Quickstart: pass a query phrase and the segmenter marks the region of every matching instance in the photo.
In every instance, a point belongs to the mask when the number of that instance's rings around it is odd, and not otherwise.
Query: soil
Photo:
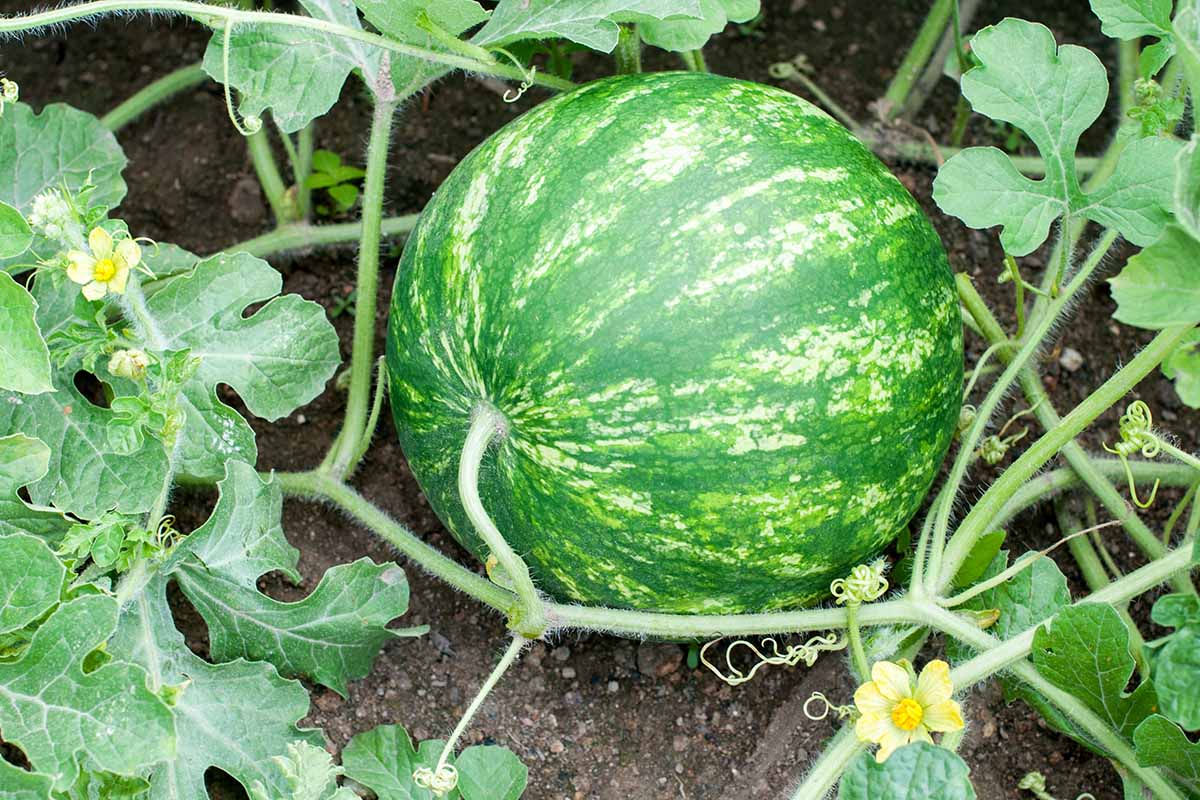
[[[679,647],[591,635],[567,635],[535,646],[500,684],[463,741],[501,743],[513,749],[530,769],[528,800],[781,798],[795,785],[836,726],[806,718],[801,706],[814,690],[845,703],[854,689],[839,658],[829,656],[810,669],[768,667],[748,684],[731,689],[706,671],[688,669]],[[227,120],[219,89],[211,83],[155,109],[119,133],[128,157],[129,196],[119,211],[137,233],[207,254],[267,231],[271,224],[243,144]],[[370,677],[352,685],[348,699],[315,687],[308,725],[323,727],[335,751],[357,732],[399,721],[418,739],[442,737],[452,728],[505,643],[504,621],[488,609],[413,568],[411,611],[400,623],[431,625],[430,635],[386,645]],[[921,0],[767,0],[765,22],[752,33],[731,27],[705,50],[713,71],[770,83],[768,67],[804,52],[825,89],[857,119],[868,120],[929,5]],[[207,36],[195,25],[160,17],[108,20],[0,46],[0,68],[21,85],[22,99],[37,107],[61,100],[99,115],[167,70],[200,60]],[[1109,763],[1053,732],[1025,705],[1006,706],[995,683],[965,697],[969,730],[962,748],[982,800],[1029,797],[1015,787],[1026,771],[1045,771],[1053,794],[1064,798],[1090,791],[1098,800],[1120,799],[1119,780]],[[398,114],[386,201],[389,214],[417,212],[459,159],[492,131],[548,95],[534,89],[515,106],[503,103],[491,83],[456,74]],[[1148,340],[1146,333],[1115,325],[1106,283],[1092,285],[1044,365],[1046,384],[1060,410],[1072,407]],[[285,530],[301,552],[302,586],[268,580],[267,591],[293,599],[311,590],[328,567],[366,555],[380,562],[395,558],[393,550],[334,510],[300,501],[285,504]],[[407,468],[390,422],[385,420],[355,484],[365,496],[433,545],[471,564],[431,512]],[[262,469],[293,469],[318,462],[338,427],[345,396],[331,386],[316,402],[272,426],[256,420]],[[995,307],[1011,309],[1011,287],[996,285],[1001,256],[994,233],[970,231],[936,211],[929,197],[933,169],[894,163],[893,168],[934,219],[956,269],[970,273]],[[975,27],[1015,15],[1050,25],[1059,40],[1087,44],[1112,63],[1116,49],[1101,34],[1085,0],[986,0],[975,15]],[[354,251],[296,253],[274,260],[286,276],[285,288],[335,309],[352,289]],[[318,128],[318,145],[361,162],[370,106],[352,79],[341,101]],[[1179,402],[1168,382],[1155,374],[1137,388],[1161,421],[1194,450],[1199,419]],[[1016,550],[1045,545],[1060,537],[1048,508],[1027,513],[1012,524],[1008,546]],[[915,122],[943,141],[953,118],[954,85],[943,79]],[[211,491],[180,493],[174,505],[183,529],[202,521],[214,502]],[[180,598],[177,613],[197,652],[206,652],[204,626]],[[609,62],[595,55],[578,55],[576,79],[605,75]],[[1139,558],[1121,534],[1111,534],[1108,545],[1119,563],[1133,567]],[[1092,449],[1115,434],[1115,411],[1082,438]],[[239,797],[238,785],[214,771],[210,775],[215,797]],[[1116,121],[1108,117],[1084,141],[1096,153]],[[352,317],[344,312],[333,320],[348,356]],[[394,278],[395,258],[385,260],[381,310]],[[995,134],[976,118],[967,139],[984,142]],[[1062,563],[1075,593],[1085,590],[1073,563]],[[0,0],[2,13],[27,10],[29,0]],[[671,56],[651,55],[647,68],[674,68]],[[976,474],[979,487],[993,479],[1002,466]],[[1156,508],[1161,516],[1177,495],[1166,493]],[[978,340],[968,340],[970,361],[984,349]],[[1145,619],[1145,599],[1134,610]]]

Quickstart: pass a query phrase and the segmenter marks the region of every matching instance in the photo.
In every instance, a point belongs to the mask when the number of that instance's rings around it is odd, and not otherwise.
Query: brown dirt
[[[843,702],[854,689],[839,658],[826,658],[811,670],[768,668],[753,683],[731,690],[706,672],[675,666],[678,650],[595,635],[570,635],[535,647],[497,688],[464,742],[499,742],[513,749],[531,769],[529,800],[661,798],[781,798],[795,784],[835,726],[805,719],[801,704],[815,689]],[[138,233],[208,253],[263,232],[270,226],[244,147],[227,121],[218,89],[210,84],[149,113],[119,134],[131,162],[126,174],[131,191],[120,211]],[[334,748],[375,725],[400,721],[419,739],[446,735],[489,670],[505,638],[503,621],[481,605],[411,568],[412,610],[402,623],[431,625],[431,636],[388,644],[370,677],[353,685],[349,700],[317,687],[308,724],[323,726]],[[767,82],[769,64],[806,53],[824,87],[856,117],[865,121],[915,31],[927,2],[866,0],[769,0],[761,38],[742,36],[731,28],[706,51],[713,71]],[[200,59],[206,36],[197,27],[161,18],[77,26],[65,37],[31,38],[0,47],[0,67],[21,84],[23,99],[37,107],[60,100],[100,114],[161,73]],[[1016,782],[1028,770],[1044,771],[1057,797],[1089,792],[1103,800],[1122,796],[1110,764],[1051,731],[1024,705],[1005,706],[995,686],[972,691],[965,703],[971,727],[962,749],[982,800],[1017,798]],[[516,107],[507,105],[483,83],[458,74],[434,86],[426,101],[412,102],[397,118],[386,203],[389,213],[417,212],[456,162],[489,133],[546,95],[534,90]],[[1096,283],[1087,293],[1059,344],[1084,354],[1083,366],[1072,373],[1058,367],[1057,350],[1046,359],[1046,383],[1061,410],[1073,406],[1135,352],[1148,336],[1113,323],[1106,284]],[[366,555],[380,561],[395,557],[388,547],[329,507],[290,501],[285,508],[285,529],[302,554],[303,587],[271,586],[286,597],[309,591],[328,567]],[[429,542],[467,562],[421,497],[387,421],[355,483],[367,497]],[[317,463],[338,426],[344,396],[331,388],[314,403],[275,425],[258,424],[261,467],[290,469]],[[994,285],[1000,254],[993,234],[970,231],[937,213],[929,199],[932,169],[900,165],[895,170],[933,216],[956,269],[969,271],[995,305],[1011,308],[1008,289]],[[1102,38],[1084,0],[989,0],[976,15],[977,27],[1011,14],[1045,22],[1063,40],[1091,45],[1111,60],[1114,48]],[[332,307],[353,288],[353,251],[349,250],[277,258],[288,289]],[[352,84],[318,133],[319,145],[361,161],[369,104]],[[1197,415],[1181,406],[1167,382],[1154,375],[1137,390],[1157,409],[1161,420],[1195,446]],[[1009,545],[1019,550],[1058,538],[1051,514],[1045,509],[1027,514],[1012,525]],[[955,98],[953,85],[943,80],[917,121],[944,139]],[[212,505],[211,493],[184,493],[176,500],[182,523],[201,521]],[[196,648],[204,650],[204,628],[180,601],[180,617]],[[577,78],[604,74],[606,60],[591,55],[578,60]],[[1112,412],[1083,439],[1093,448],[1116,429]],[[1122,564],[1138,562],[1124,538],[1112,535],[1110,548]],[[351,317],[334,319],[348,354]],[[237,797],[229,782],[214,774],[215,794]],[[0,0],[0,13],[27,9],[27,0]],[[396,259],[388,258],[381,281],[390,289]],[[1077,594],[1083,586],[1072,565],[1063,565]],[[983,139],[991,134],[976,120],[969,136]],[[1094,150],[1104,142],[1102,129],[1084,141]],[[650,68],[673,66],[668,56],[652,57]],[[982,471],[977,478],[982,486],[997,473]],[[971,357],[983,349],[972,340]]]

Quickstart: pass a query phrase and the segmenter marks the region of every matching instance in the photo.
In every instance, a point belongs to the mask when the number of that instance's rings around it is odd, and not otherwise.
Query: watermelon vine
[[[1113,762],[1128,797],[1200,798],[1199,648],[1200,459],[1155,425],[1152,406],[1129,395],[1157,369],[1173,380],[1185,405],[1200,408],[1200,137],[1183,111],[1200,90],[1200,7],[1192,0],[1091,0],[1105,34],[1118,40],[1120,129],[1098,159],[1075,152],[1110,100],[1100,57],[1033,22],[1008,18],[966,36],[970,15],[953,0],[937,0],[879,107],[884,127],[860,125],[810,75],[804,54],[771,67],[773,78],[798,82],[832,113],[780,89],[711,75],[702,46],[728,24],[755,25],[756,0],[501,0],[497,4],[300,0],[297,14],[180,0],[93,0],[0,19],[7,38],[120,12],[179,15],[213,32],[203,63],[168,74],[102,118],[56,103],[34,112],[13,79],[0,78],[0,777],[0,791],[27,798],[206,798],[205,771],[221,768],[257,800],[521,797],[529,770],[504,746],[457,747],[485,700],[530,643],[578,630],[697,643],[698,662],[731,686],[845,650],[857,691],[843,698],[815,692],[803,708],[811,720],[835,716],[842,726],[788,797],[973,799],[969,765],[956,753],[972,714],[964,693],[990,679],[1033,705],[1053,728]],[[446,741],[414,742],[400,723],[356,734],[334,762],[321,731],[299,727],[309,705],[302,678],[341,694],[368,673],[385,642],[428,631],[388,627],[410,607],[403,570],[364,559],[331,568],[304,599],[284,603],[261,592],[258,579],[274,571],[297,581],[299,556],[282,531],[284,500],[331,503],[425,570],[503,616],[512,632],[501,658]],[[126,158],[113,134],[161,101],[215,79],[276,219],[275,230],[207,258],[140,237],[119,214]],[[457,167],[419,217],[383,214],[394,121],[406,102],[452,69],[518,83],[506,103],[534,85],[561,92],[493,134]],[[349,242],[359,245],[345,418],[323,461],[306,470],[259,473],[254,430],[217,389],[233,387],[249,415],[278,421],[322,393],[341,362],[336,334],[320,305],[286,293],[267,255]],[[1038,366],[1083,293],[1111,268],[1122,242],[1139,249],[1109,281],[1118,321],[1154,332],[1147,345],[1062,416]],[[372,102],[359,222],[311,223],[314,127],[354,74]],[[434,511],[480,564],[464,565],[421,540],[352,488],[388,401],[406,456]],[[999,229],[995,278],[1013,286],[1015,328],[1007,330],[966,273],[954,274],[928,217],[880,159],[896,156],[939,165],[932,196],[942,212],[977,230]],[[943,36],[962,88],[950,145],[931,145],[897,122],[921,106]],[[1010,562],[1003,529],[1018,513],[1051,499],[1063,538]],[[382,360],[375,351],[382,242],[405,236]],[[958,147],[972,113],[1027,138],[1039,156],[1014,157],[996,147]],[[173,583],[209,626],[210,657],[196,656],[175,624],[167,598]],[[214,487],[219,495],[208,521],[180,531],[172,494],[178,485]],[[615,76],[579,86],[569,78],[572,49],[613,53]],[[1122,527],[1142,564],[1123,575],[1093,536]],[[1111,409],[1123,413],[1108,457],[1085,449],[1079,436]],[[1147,642],[1129,603],[1167,584],[1149,616],[1171,634]],[[1185,490],[1159,532],[1137,512],[1163,500],[1162,487]],[[643,73],[643,47],[669,49],[685,72]],[[1090,590],[1073,601],[1054,558],[1067,551]],[[973,501],[966,487],[982,464],[1003,469]],[[987,349],[964,374],[964,327]],[[1048,797],[1045,778],[1031,773],[1020,787]],[[289,159],[291,186],[276,161],[274,140]],[[1083,517],[1063,499],[1079,490]]]

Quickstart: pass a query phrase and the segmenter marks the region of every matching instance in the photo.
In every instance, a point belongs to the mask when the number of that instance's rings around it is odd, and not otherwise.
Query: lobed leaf
[[[884,763],[877,763],[871,753],[863,752],[842,776],[837,795],[838,800],[973,800],[977,797],[969,778],[969,768],[957,754],[947,749],[923,742],[917,742],[895,750]]]
[[[36,303],[27,290],[6,273],[0,271],[0,388],[27,394],[37,394],[52,391],[49,351],[36,322]]]
[[[29,248],[33,240],[33,233],[21,213],[7,203],[0,202],[0,259],[6,259],[21,255]]]
[[[1031,654],[1032,660],[1039,673],[1057,687],[1075,696],[1115,730],[1130,738],[1139,723],[1156,710],[1155,686],[1148,681],[1142,682],[1131,694],[1124,691],[1134,671],[1135,663],[1129,651],[1129,633],[1117,612],[1110,605],[1084,604],[1066,608],[1050,623],[1035,633]]]
[[[66,570],[62,563],[42,540],[26,534],[0,535],[0,634],[18,630],[39,618],[58,602]]]
[[[1134,731],[1133,738],[1137,760],[1141,766],[1158,767],[1165,770],[1194,796],[1200,794],[1200,743],[1191,742],[1181,729],[1165,717],[1156,714],[1147,718]]]
[[[175,727],[169,707],[146,686],[146,674],[140,667],[117,660],[85,673],[84,659],[111,636],[117,624],[117,601],[104,595],[84,595],[58,607],[35,632],[30,645],[16,662],[0,663],[0,724],[7,742],[20,748],[36,771],[50,775],[59,790],[75,782],[81,757],[105,771],[132,775],[175,754]]]
[[[1193,595],[1171,594],[1158,598],[1150,615],[1157,624],[1176,629],[1155,652],[1152,663],[1154,683],[1162,714],[1186,730],[1193,731],[1200,730],[1200,601]]]
[[[413,780],[413,772],[420,767],[435,768],[444,743],[436,740],[425,741],[415,748],[406,730],[400,725],[384,725],[353,737],[343,751],[342,758],[345,775],[374,792],[380,800],[433,800],[434,796],[429,790],[418,787]],[[505,748],[496,746],[474,746],[465,749],[457,757],[448,760],[458,771],[458,787],[445,796],[449,800],[518,800],[526,787],[528,771],[515,755]]]
[[[475,44],[492,47],[500,46],[523,39],[561,37],[602,52],[611,52],[619,40],[619,22],[659,20],[677,17],[698,19],[702,15],[700,0],[500,0],[487,24],[471,39]]]
[[[700,16],[695,19],[686,18],[648,19],[637,26],[642,40],[648,44],[668,51],[683,52],[702,48],[712,36],[721,32],[730,22],[739,23],[749,21],[759,14],[761,7],[760,0],[700,0]]]
[[[0,201],[14,208],[28,219],[35,196],[49,189],[65,187],[75,194],[89,183],[95,187],[90,199],[94,206],[116,207],[125,196],[126,185],[121,175],[127,160],[113,134],[105,128],[95,116],[63,104],[51,104],[36,115],[28,105],[17,103],[6,107],[0,122]],[[12,271],[21,266],[30,266],[55,254],[60,247],[38,234],[26,254],[8,258],[0,254],[0,270]]]
[[[358,71],[369,86],[374,87],[380,76],[382,59],[379,50],[357,41],[315,30],[275,24],[258,23],[238,26],[231,32],[228,76],[224,68],[224,30],[214,33],[205,52],[203,68],[215,81],[228,84],[240,94],[239,112],[244,116],[260,117],[269,108],[275,121],[285,133],[295,133],[330,110],[340,95],[346,80],[352,72]],[[300,0],[300,4],[309,16],[357,30],[362,30],[355,6],[348,0]]]
[[[1091,9],[1102,22],[1101,31],[1109,37],[1126,40],[1149,36],[1161,38],[1171,35],[1171,23],[1172,0],[1090,0]]]
[[[4,786],[6,800],[51,800],[51,790],[53,786],[53,780],[48,776],[24,770],[0,758],[0,786]]]
[[[1175,382],[1176,391],[1183,402],[1191,408],[1200,408],[1200,331],[1192,331],[1163,362],[1162,371],[1165,376]]]
[[[395,40],[436,50],[444,49],[418,21],[418,15],[424,13],[430,21],[445,33],[456,37],[487,19],[489,14],[474,0],[440,0],[436,3],[429,3],[424,0],[354,0],[367,20],[385,35]],[[420,59],[391,54],[391,74],[393,82],[401,97],[413,94],[425,85],[451,70],[445,65]]]
[[[19,489],[36,481],[47,473],[51,455],[49,448],[40,440],[20,434],[0,437],[0,534],[24,533],[36,536],[54,545],[66,534],[71,524],[59,510],[28,505],[18,493]]]
[[[1125,148],[1109,181],[1090,194],[1083,191],[1076,172],[1075,153],[1080,136],[1101,115],[1109,93],[1105,68],[1091,51],[1072,45],[1057,46],[1050,30],[1042,25],[1010,18],[980,31],[972,40],[972,50],[982,63],[962,76],[962,91],[977,112],[1018,127],[1036,144],[1046,164],[1046,177],[1036,181],[1023,176],[1004,152],[990,147],[969,147],[946,161],[934,183],[934,198],[941,209],[975,228],[1001,227],[1000,240],[1009,254],[1027,255],[1045,242],[1054,221],[1064,215],[1086,218],[1113,227],[1136,245],[1150,245],[1168,221],[1174,172],[1172,160],[1181,146],[1170,139],[1156,138],[1134,141]]]

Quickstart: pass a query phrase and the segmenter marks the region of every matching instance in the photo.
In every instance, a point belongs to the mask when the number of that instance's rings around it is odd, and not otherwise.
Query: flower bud
[[[135,349],[119,350],[113,353],[108,363],[108,370],[115,376],[138,380],[142,378],[149,363],[149,358],[143,351]]]

